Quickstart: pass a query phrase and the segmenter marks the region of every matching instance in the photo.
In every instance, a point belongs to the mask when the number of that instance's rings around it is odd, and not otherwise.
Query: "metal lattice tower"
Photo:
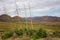
[[[15,5],[16,9],[15,7],[16,11],[15,9],[17,16],[19,16],[18,6],[16,2],[16,0],[15,1]]]
[[[18,6],[16,0],[15,1],[15,9],[17,16],[18,17],[19,17],[19,13]],[[15,23],[17,30],[18,28],[17,24],[21,25],[19,24],[21,23],[17,21],[16,24]],[[20,11],[21,11],[21,10],[20,9]]]
[[[24,3],[24,10],[25,14],[24,12],[25,16],[26,17],[27,17],[26,13],[26,9],[25,2]],[[26,25],[28,25],[27,18],[25,18],[26,30],[28,26]]]
[[[4,2],[3,5],[4,13],[7,14],[7,12]]]
[[[33,29],[33,25],[32,16],[31,11],[30,0],[29,1],[29,5],[30,17],[30,21],[32,29]]]
[[[28,1],[28,6],[30,17],[30,23],[29,24],[31,24],[31,28],[33,29],[33,25],[32,18],[31,9],[30,4],[30,0],[26,0],[24,1]],[[25,4],[24,2],[25,14],[26,18],[27,16],[26,11],[27,9]],[[27,28],[28,23],[27,18],[26,21],[26,26]]]
[[[33,29],[33,25],[32,18],[31,9],[30,0],[28,0],[28,4],[28,7],[30,16],[30,20],[29,24],[31,24],[31,28]],[[23,5],[24,5],[24,13],[26,18],[25,19],[26,29],[28,26],[27,16],[26,12],[27,14],[26,10],[27,10],[25,3],[25,1]],[[15,5],[15,9],[17,16],[19,16],[19,12],[17,2],[16,4],[16,0],[14,0]],[[3,5],[4,11],[4,13],[8,14],[7,11],[7,10],[4,3],[3,2],[4,7]],[[27,1],[27,0],[24,0],[26,1]],[[17,21],[16,23],[18,23]],[[20,9],[20,11],[21,11],[21,10]],[[17,25],[16,26],[17,28]]]

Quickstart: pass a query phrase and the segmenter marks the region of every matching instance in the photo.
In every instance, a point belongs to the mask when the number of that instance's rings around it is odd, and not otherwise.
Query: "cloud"
[[[49,11],[51,8],[46,7],[46,8],[34,9],[31,11],[36,12],[47,11]]]
[[[18,8],[19,11],[21,11],[23,14],[21,14],[23,16],[25,10],[24,7],[26,8],[27,15],[30,12],[29,10],[29,1],[30,1],[30,7],[31,7],[31,11],[33,15],[34,12],[35,14],[39,12],[45,12],[45,11],[48,11],[48,12],[52,10],[56,10],[57,8],[60,8],[60,0],[16,0],[16,4],[17,4]],[[5,3],[5,7],[6,7],[8,13],[12,13],[10,15],[15,14],[15,11],[16,9],[15,9],[16,7],[15,7],[15,2],[14,2],[15,0],[0,0],[0,4],[1,6],[0,6],[0,11],[2,11],[1,13],[3,13],[3,3]],[[24,6],[24,5],[26,5]],[[20,13],[20,12],[19,13]]]

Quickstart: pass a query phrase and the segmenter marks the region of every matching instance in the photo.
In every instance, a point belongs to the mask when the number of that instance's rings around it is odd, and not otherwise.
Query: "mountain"
[[[18,16],[14,16],[16,17],[12,17],[12,21],[15,22],[20,22],[24,21],[24,19]]]
[[[11,19],[11,17],[5,14],[1,15],[0,16],[0,21],[3,22],[9,22]]]
[[[60,22],[60,17],[50,16],[43,16],[41,17],[32,17],[32,20],[34,22]],[[28,18],[29,22],[31,19],[31,18]]]
[[[4,15],[0,15],[0,22],[19,22],[24,21],[24,19],[18,16],[12,17],[6,14],[2,14]]]
[[[30,20],[31,22],[31,18],[33,22],[60,22],[60,17],[51,16],[47,16],[35,17],[30,18],[32,17],[30,17],[26,18],[26,19],[21,17],[17,16],[12,17],[6,14],[2,14],[4,15],[0,15],[0,22],[23,22],[27,19],[28,23]]]

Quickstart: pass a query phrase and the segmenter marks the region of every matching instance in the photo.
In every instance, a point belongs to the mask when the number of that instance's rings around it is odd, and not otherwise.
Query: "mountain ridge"
[[[60,22],[60,17],[52,16],[42,16],[40,17],[31,17],[33,18],[30,17],[26,18],[28,22],[29,21],[32,19],[33,22]],[[2,14],[4,15],[0,15],[0,22],[20,22],[18,21],[22,22],[25,21],[25,18],[24,18],[17,16],[12,17],[6,14]]]

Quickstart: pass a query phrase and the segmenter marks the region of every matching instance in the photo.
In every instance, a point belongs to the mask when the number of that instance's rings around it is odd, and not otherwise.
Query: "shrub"
[[[47,35],[46,31],[42,29],[37,30],[36,32],[32,37],[37,39],[46,37]]]
[[[55,37],[59,37],[60,39],[60,32],[53,32],[53,34]]]
[[[47,35],[46,31],[42,29],[39,29],[37,33],[38,36],[42,38],[46,37]]]
[[[12,31],[8,31],[6,32],[2,35],[2,39],[6,39],[12,37],[13,36],[13,32]]]
[[[57,38],[58,36],[60,39],[60,32],[58,32],[57,34]]]
[[[25,34],[29,36],[30,37],[37,31],[29,29],[24,29]]]
[[[34,30],[29,30],[25,33],[31,37],[36,31]]]
[[[21,30],[16,30],[15,33],[19,36],[23,36],[23,30],[19,29]]]

